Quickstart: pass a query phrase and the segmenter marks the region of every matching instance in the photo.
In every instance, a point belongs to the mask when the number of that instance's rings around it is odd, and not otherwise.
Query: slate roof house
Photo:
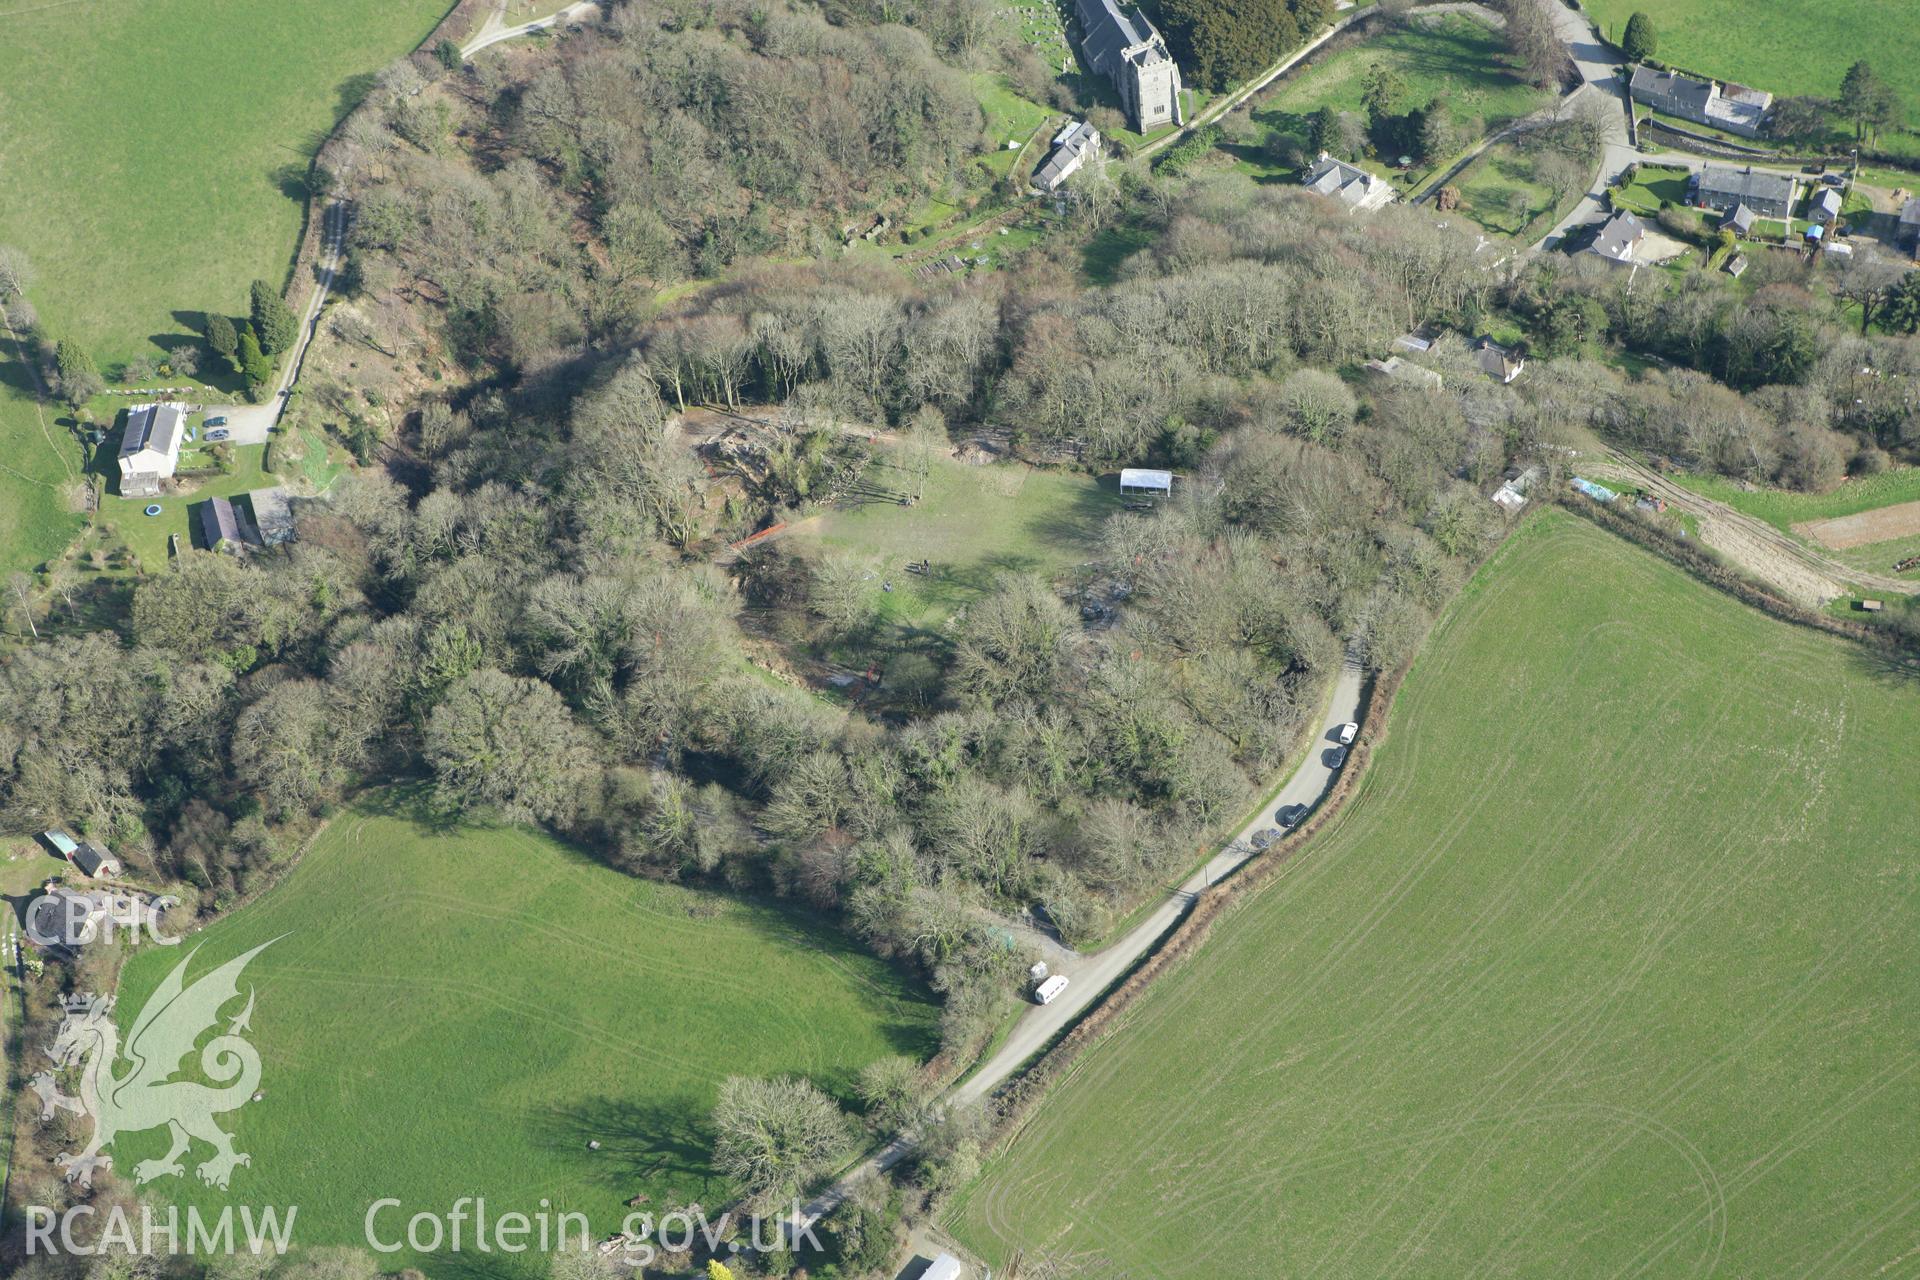
[[[1304,176],[1303,184],[1308,191],[1344,202],[1352,210],[1369,211],[1379,208],[1393,199],[1395,193],[1391,185],[1385,180],[1322,152]]]
[[[1731,83],[1725,85],[1643,65],[1635,67],[1628,88],[1633,99],[1663,113],[1745,137],[1758,137],[1764,132],[1772,101],[1772,94]]]
[[[1733,230],[1737,235],[1751,235],[1756,218],[1752,209],[1742,202],[1726,213],[1722,220],[1721,228]]]
[[[121,495],[128,497],[148,497],[159,494],[161,482],[174,475],[180,447],[185,437],[187,406],[181,403],[163,402],[136,406],[130,408],[118,456]]]
[[[1734,210],[1743,203],[1756,215],[1770,218],[1789,218],[1798,194],[1798,182],[1788,175],[1756,171],[1749,166],[1737,167],[1708,164],[1693,181],[1693,203],[1717,211]]]
[[[217,550],[224,546],[234,550],[246,545],[260,545],[260,539],[241,510],[226,497],[214,497],[199,505],[197,513],[204,546],[210,550]]]
[[[1053,193],[1100,148],[1100,135],[1089,123],[1082,121],[1064,126],[1053,138],[1054,150],[1034,173],[1032,181],[1035,186],[1048,193]]]
[[[1823,223],[1832,222],[1839,218],[1844,202],[1841,192],[1831,187],[1826,187],[1821,190],[1812,202],[1807,216],[1810,220]]]
[[[1169,54],[1164,39],[1138,7],[1126,5],[1119,0],[1075,0],[1083,58],[1091,70],[1113,81],[1133,128],[1142,133],[1168,123],[1184,124],[1179,68]]]
[[[1601,228],[1590,243],[1579,252],[1595,254],[1611,262],[1633,265],[1635,251],[1646,236],[1646,223],[1632,212],[1617,212]]]

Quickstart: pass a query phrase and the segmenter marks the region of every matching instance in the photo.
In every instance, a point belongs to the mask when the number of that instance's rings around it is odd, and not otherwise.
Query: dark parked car
[[[1276,811],[1276,819],[1284,830],[1289,830],[1298,825],[1307,813],[1307,806],[1303,804],[1289,804]]]
[[[215,442],[227,439],[230,433],[225,427],[207,431],[205,437],[208,442]]]
[[[1325,757],[1326,766],[1331,769],[1338,769],[1343,765],[1348,755],[1348,748],[1344,746],[1335,746],[1328,750]]]
[[[213,428],[225,426],[229,420],[224,416],[214,416],[206,419],[202,425],[207,428]]]
[[[1839,186],[1844,184],[1845,180],[1844,175],[1830,173],[1826,173],[1821,178],[1822,183],[1832,186]]]

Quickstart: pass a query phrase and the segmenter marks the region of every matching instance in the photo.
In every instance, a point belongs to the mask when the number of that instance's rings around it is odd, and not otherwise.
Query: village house
[[[1747,137],[1757,137],[1764,133],[1772,103],[1772,94],[1733,83],[1724,84],[1641,65],[1634,68],[1629,87],[1632,98],[1656,111],[1688,121]]]
[[[1302,182],[1308,191],[1346,203],[1351,211],[1373,211],[1394,199],[1395,192],[1389,182],[1321,151],[1315,162],[1306,172]]]
[[[1751,166],[1738,167],[1708,164],[1692,181],[1692,204],[1722,212],[1737,210],[1740,205],[1746,205],[1756,216],[1778,219],[1790,217],[1799,194],[1797,181],[1789,175],[1754,170]]]
[[[1724,215],[1721,225],[1723,229],[1731,230],[1738,236],[1751,236],[1757,216],[1750,207],[1741,202]]]
[[[118,456],[121,495],[127,497],[146,497],[158,495],[162,482],[174,475],[184,437],[188,407],[182,403],[163,402],[135,406],[130,409]]]
[[[1825,187],[1811,201],[1807,215],[1809,220],[1822,223],[1831,223],[1839,218],[1844,202],[1841,193],[1832,187]]]
[[[234,549],[261,544],[261,540],[243,511],[228,498],[214,497],[200,504],[197,513],[204,546],[209,550]]]
[[[1099,133],[1087,122],[1082,121],[1064,126],[1052,139],[1053,150],[1035,172],[1032,181],[1034,186],[1047,193],[1054,193],[1098,151],[1101,141]]]
[[[1634,265],[1636,251],[1643,242],[1647,233],[1646,223],[1631,212],[1619,212],[1601,226],[1591,242],[1578,252],[1596,255],[1612,263]]]
[[[1180,70],[1169,54],[1164,39],[1138,7],[1124,5],[1118,0],[1075,0],[1083,57],[1090,70],[1113,81],[1133,129],[1143,133],[1168,123],[1185,124]]]
[[[1525,359],[1513,350],[1495,341],[1489,336],[1481,336],[1471,346],[1477,365],[1483,372],[1504,384],[1511,384],[1525,368]]]

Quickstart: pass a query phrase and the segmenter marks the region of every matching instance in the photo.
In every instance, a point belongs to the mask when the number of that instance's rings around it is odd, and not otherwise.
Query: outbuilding
[[[941,1252],[921,1274],[919,1280],[961,1280],[964,1273],[962,1265],[952,1254]]]
[[[1122,495],[1166,496],[1170,494],[1172,475],[1170,471],[1133,468],[1125,468],[1120,472],[1119,488]]]
[[[118,876],[122,871],[122,865],[109,852],[89,840],[81,840],[70,858],[72,864],[89,877]]]

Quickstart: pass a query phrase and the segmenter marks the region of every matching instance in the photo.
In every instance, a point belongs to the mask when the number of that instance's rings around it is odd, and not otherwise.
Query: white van
[[[1034,1000],[1041,1005],[1049,1004],[1068,987],[1068,978],[1057,974],[1044,979],[1034,990]]]

